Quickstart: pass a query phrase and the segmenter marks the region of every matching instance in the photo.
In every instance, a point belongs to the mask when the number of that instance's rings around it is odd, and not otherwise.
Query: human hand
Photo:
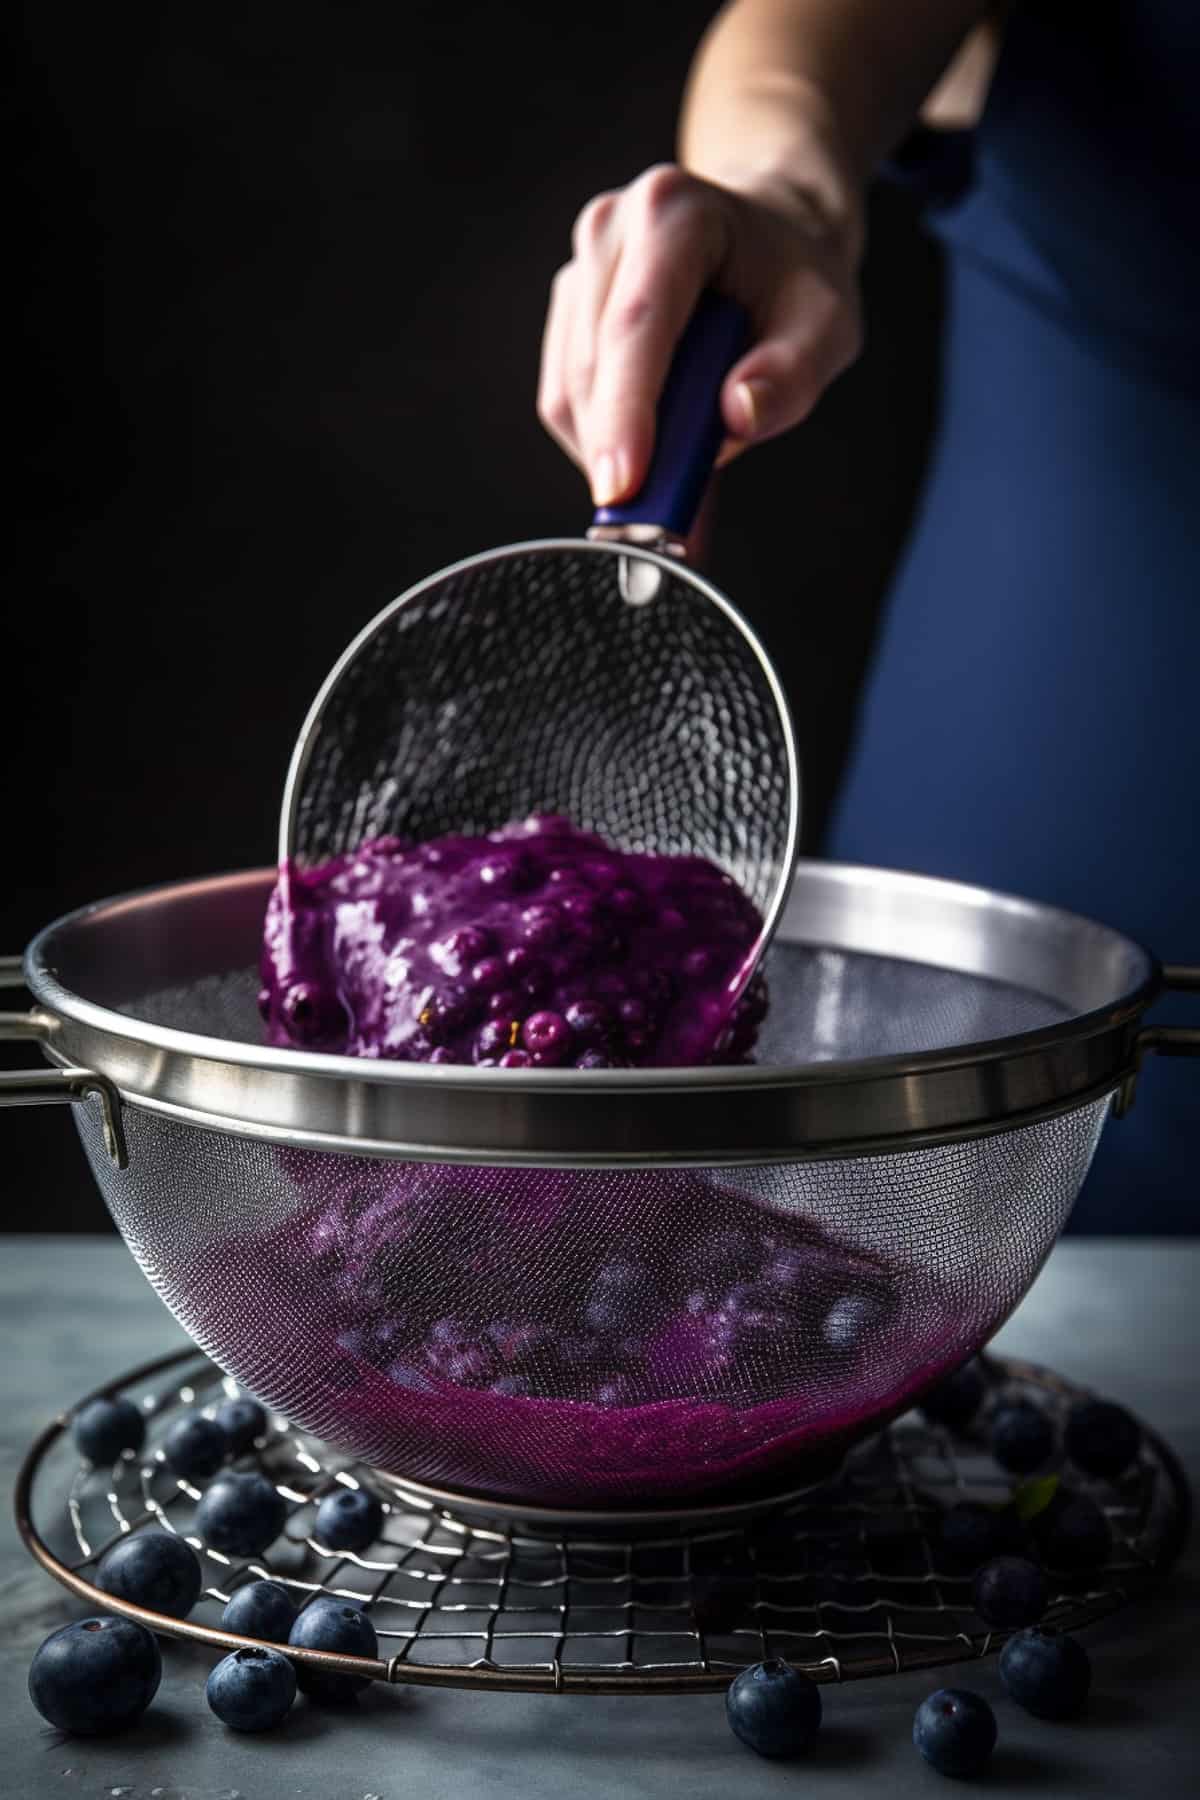
[[[654,442],[656,406],[675,347],[703,289],[711,286],[741,302],[752,320],[753,345],[728,373],[721,390],[721,409],[728,436],[719,462],[796,424],[808,414],[824,389],[859,351],[861,328],[856,270],[860,236],[856,219],[831,221],[809,191],[780,181],[748,191],[719,186],[671,164],[649,169],[623,190],[599,195],[585,205],[574,227],[572,259],[555,276],[543,343],[538,411],[548,430],[589,476],[595,505],[615,504],[638,491],[647,474]]]

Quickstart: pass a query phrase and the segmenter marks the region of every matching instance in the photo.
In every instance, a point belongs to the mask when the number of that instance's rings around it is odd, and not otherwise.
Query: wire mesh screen
[[[91,1581],[103,1550],[127,1531],[163,1528],[186,1535],[201,1554],[206,1588],[189,1626],[217,1627],[224,1603],[243,1581],[266,1577],[285,1585],[298,1607],[322,1593],[364,1605],[377,1630],[381,1663],[362,1670],[403,1682],[531,1688],[549,1692],[716,1689],[747,1663],[781,1654],[819,1680],[845,1680],[949,1663],[996,1649],[1005,1638],[974,1614],[969,1573],[947,1557],[939,1527],[947,1507],[963,1500],[1003,1503],[1012,1483],[984,1452],[982,1437],[959,1438],[910,1416],[851,1452],[840,1475],[795,1504],[736,1525],[698,1525],[688,1537],[664,1532],[634,1541],[570,1532],[539,1538],[512,1528],[479,1528],[344,1460],[275,1419],[269,1435],[239,1466],[260,1466],[287,1501],[287,1527],[264,1554],[244,1560],[225,1557],[193,1534],[197,1488],[170,1475],[155,1447],[178,1411],[222,1398],[217,1370],[193,1359],[182,1370],[138,1393],[152,1419],[148,1451],[109,1470],[59,1469],[69,1525],[57,1570]],[[1049,1568],[1049,1623],[1072,1629],[1140,1594],[1177,1552],[1186,1514],[1186,1494],[1170,1454],[1148,1433],[1138,1460],[1117,1486],[1090,1484],[1107,1518],[1112,1544],[1106,1560],[1083,1571]],[[314,1535],[315,1505],[339,1485],[373,1487],[387,1507],[381,1535],[361,1553],[332,1553]],[[1079,1392],[1046,1371],[988,1360],[992,1402],[1030,1399],[1057,1421]]]
[[[787,942],[777,938],[768,952],[765,966],[771,1001],[754,1053],[756,1063],[785,1066],[934,1051],[1045,1028],[1068,1019],[1070,1011],[1048,996],[1007,983],[912,961]],[[257,1002],[261,981],[257,967],[207,974],[197,981],[142,993],[124,1003],[119,1010],[144,1022],[236,1041],[262,1044],[263,1026]]]
[[[93,1171],[125,1240],[173,1314],[220,1365],[298,1424],[374,1465],[411,1480],[552,1506],[627,1506],[743,1493],[803,1470],[809,1457],[856,1437],[982,1344],[1025,1292],[1065,1219],[1089,1164],[1108,1103],[1098,1102],[1029,1128],[889,1156],[744,1169],[623,1171],[460,1167],[366,1159],[227,1136],[128,1106],[129,1167],[118,1171],[104,1151],[95,1105],[75,1108]]]
[[[627,850],[704,855],[727,871],[765,913],[787,864],[791,789],[788,730],[753,643],[685,571],[664,571],[653,601],[633,606],[621,596],[622,552],[583,544],[496,554],[449,573],[396,607],[347,665],[326,703],[296,795],[291,849],[305,861],[317,861],[385,833],[422,840],[450,831],[485,832],[536,811],[559,813]]]

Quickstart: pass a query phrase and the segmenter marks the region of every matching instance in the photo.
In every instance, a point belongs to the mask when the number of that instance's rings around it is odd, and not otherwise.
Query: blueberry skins
[[[51,1634],[37,1650],[30,1668],[28,1686],[33,1705],[52,1726],[77,1736],[108,1735],[123,1730],[142,1716],[160,1686],[162,1658],[154,1636],[134,1621],[112,1616],[96,1616],[68,1624]]]

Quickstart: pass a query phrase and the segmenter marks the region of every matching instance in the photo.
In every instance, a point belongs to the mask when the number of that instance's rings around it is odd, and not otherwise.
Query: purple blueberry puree
[[[212,1281],[206,1264],[192,1286],[187,1324],[242,1381],[307,1428],[396,1475],[527,1502],[613,1505],[702,1498],[803,1474],[809,1452],[825,1452],[887,1415],[981,1342],[985,1326],[917,1270],[888,1266],[825,1236],[809,1218],[767,1210],[719,1173],[679,1169],[615,1172],[416,1165],[286,1149],[278,1154],[294,1201],[285,1226],[248,1233],[232,1253],[244,1279]],[[536,817],[482,837],[447,836],[418,846],[383,837],[309,872],[285,865],[271,899],[265,931],[262,1006],[271,1042],[370,1057],[506,1067],[583,1068],[747,1060],[767,1005],[761,975],[733,999],[762,922],[733,880],[702,859],[617,852],[559,817]]]
[[[450,835],[417,845],[381,837],[309,871],[284,864],[271,898],[265,928],[260,1002],[270,1043],[378,1058],[507,1067],[592,1068],[739,1062],[748,1059],[767,1005],[761,975],[735,1000],[736,983],[761,929],[761,917],[731,877],[701,858],[621,852],[558,817],[537,816],[482,837]]]
[[[216,1282],[201,1250],[186,1312],[187,1326],[236,1376],[303,1427],[385,1470],[412,1479],[531,1503],[616,1506],[722,1496],[806,1478],[809,1458],[856,1437],[974,1349],[988,1328],[977,1304],[949,1294],[920,1269],[889,1264],[834,1242],[807,1219],[765,1209],[716,1172],[669,1170],[619,1172],[414,1165],[289,1150],[277,1152],[294,1198],[288,1219],[221,1251],[226,1274]]]

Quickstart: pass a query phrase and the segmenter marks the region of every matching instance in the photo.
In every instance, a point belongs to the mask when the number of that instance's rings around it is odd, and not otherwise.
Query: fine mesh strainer
[[[633,502],[598,513],[591,538],[528,542],[474,556],[424,580],[391,603],[351,643],[325,681],[304,722],[290,765],[282,810],[279,861],[310,864],[356,849],[366,838],[390,834],[420,842],[448,832],[485,833],[533,813],[559,814],[624,850],[705,857],[731,875],[754,902],[764,926],[733,982],[732,1000],[750,980],[786,900],[799,829],[799,779],[792,725],[781,685],[760,642],[727,598],[681,562],[682,548],[721,440],[719,385],[743,346],[747,320],[739,307],[712,294],[705,296],[682,339],[661,399],[654,459],[646,484]]]
[[[91,906],[41,932],[23,962],[35,1007],[4,1019],[4,1034],[38,1039],[55,1069],[1,1078],[9,1103],[72,1099],[85,1150],[112,1214],[138,1261],[175,1315],[225,1369],[301,1426],[411,1482],[503,1504],[621,1512],[730,1502],[800,1485],[853,1437],[894,1413],[989,1337],[1034,1279],[1076,1197],[1107,1114],[1127,1108],[1146,1052],[1200,1055],[1200,1030],[1145,1027],[1141,1015],[1165,986],[1200,989],[1200,970],[1163,969],[1138,945],[1092,921],[979,889],[885,871],[801,862],[767,964],[773,999],[756,1067],[606,1071],[496,1069],[392,1063],[264,1047],[255,1002],[262,921],[273,870],[189,882]]]

